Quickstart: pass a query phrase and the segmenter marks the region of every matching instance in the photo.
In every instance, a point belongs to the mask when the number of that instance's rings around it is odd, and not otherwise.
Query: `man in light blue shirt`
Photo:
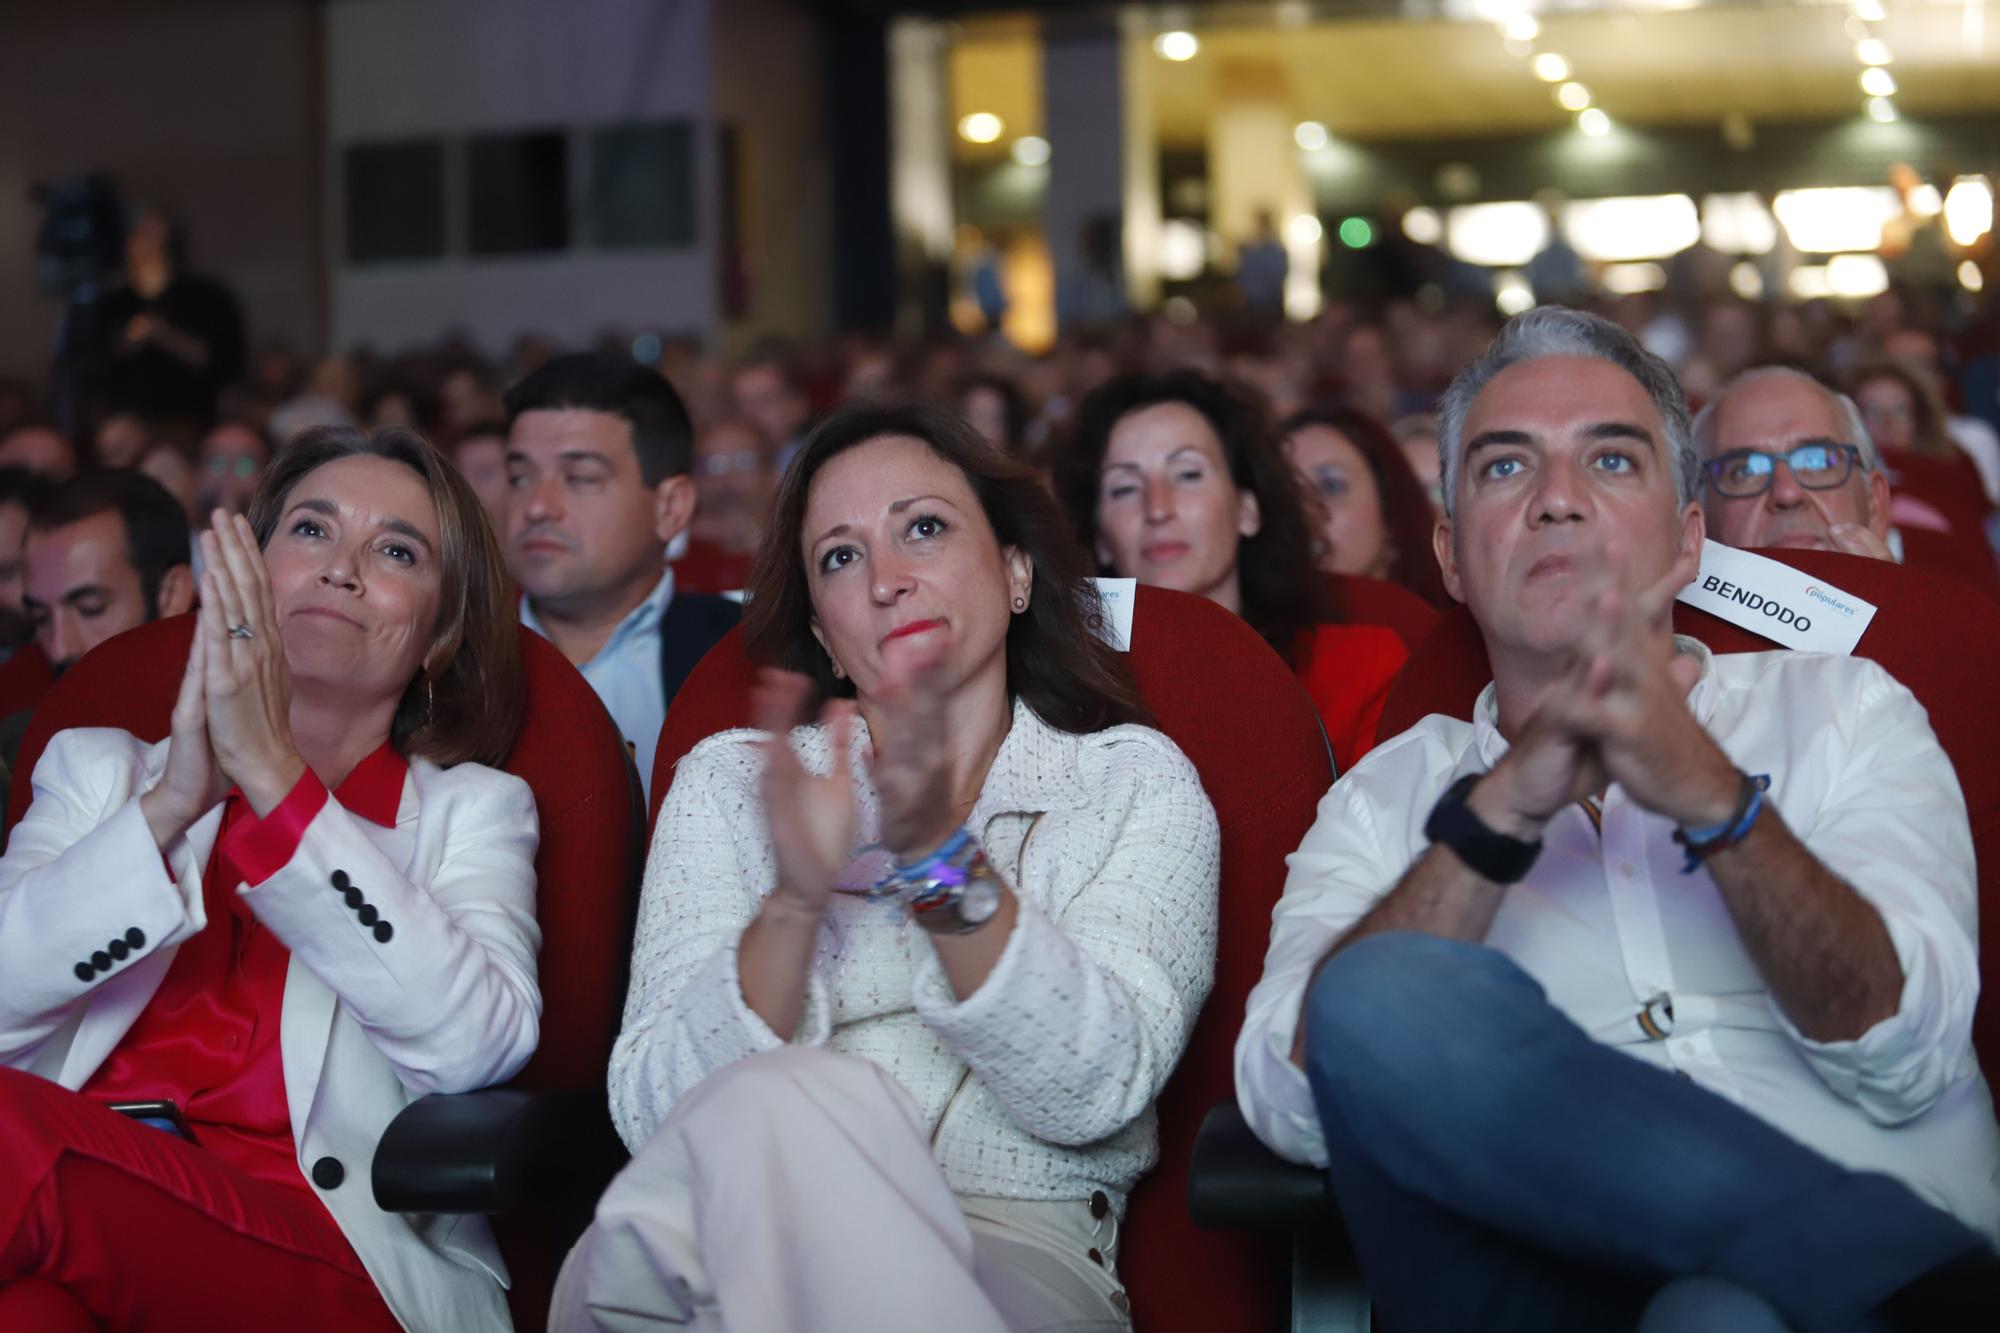
[[[676,592],[665,552],[693,518],[692,431],[686,410],[671,385],[654,371],[616,355],[581,354],[555,359],[508,392],[506,544],[510,569],[523,591],[522,619],[578,667],[606,705],[627,743],[649,797],[656,742],[673,695],[704,652],[740,618],[740,608],[726,599]]]

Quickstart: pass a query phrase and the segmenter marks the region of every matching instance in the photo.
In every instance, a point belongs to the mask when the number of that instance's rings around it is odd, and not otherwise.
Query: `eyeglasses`
[[[1772,486],[1778,463],[1783,462],[1797,483],[1807,490],[1833,489],[1848,481],[1861,454],[1857,446],[1824,441],[1803,443],[1785,452],[1744,449],[1731,451],[1705,463],[1708,482],[1722,497],[1747,498],[1763,495]]]
[[[259,466],[255,459],[240,456],[232,459],[224,456],[213,456],[206,459],[204,463],[205,470],[210,476],[219,478],[230,475],[246,480],[250,479],[257,474]]]

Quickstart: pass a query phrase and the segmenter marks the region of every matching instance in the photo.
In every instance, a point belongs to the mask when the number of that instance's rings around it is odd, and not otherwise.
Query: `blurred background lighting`
[[[1701,237],[1701,223],[1693,199],[1686,195],[1671,195],[1623,197],[1571,202],[1563,208],[1561,218],[1564,235],[1583,259],[1603,263],[1667,258],[1693,245]]]
[[[1552,52],[1545,52],[1536,56],[1532,63],[1533,71],[1538,78],[1546,82],[1559,83],[1569,78],[1571,70],[1569,63],[1563,56]]]
[[[1607,291],[1621,296],[1661,290],[1665,287],[1667,278],[1665,270],[1660,264],[1648,262],[1610,264],[1602,271],[1602,282]]]
[[[1324,234],[1322,225],[1317,218],[1310,214],[1297,214],[1290,219],[1286,226],[1287,241],[1296,246],[1311,245],[1321,240]]]
[[[1533,15],[1523,12],[1511,16],[1502,23],[1502,30],[1505,37],[1511,41],[1533,42],[1540,34],[1540,26],[1538,21]]]
[[[1905,197],[1906,206],[1911,214],[1919,218],[1933,218],[1943,211],[1943,200],[1936,186],[1926,182],[1913,187]]]
[[[1723,253],[1757,255],[1768,254],[1776,245],[1779,225],[1762,198],[1753,192],[1706,195],[1701,202],[1702,236],[1710,246]]]
[[[1598,108],[1592,107],[1581,112],[1577,119],[1578,128],[1586,135],[1592,137],[1601,137],[1609,133],[1612,123],[1607,113]]]
[[[961,137],[971,143],[984,145],[996,142],[1004,131],[1004,122],[998,116],[988,112],[975,112],[965,116],[959,123],[958,130]]]
[[[1198,277],[1207,264],[1207,245],[1203,230],[1197,225],[1184,219],[1169,219],[1161,224],[1158,243],[1158,262],[1162,276],[1175,281],[1185,281]]]
[[[1788,278],[1788,285],[1794,298],[1801,301],[1822,300],[1833,296],[1825,265],[1802,265],[1792,270]]]
[[[1887,16],[1881,0],[1855,0],[1851,6],[1854,17],[1869,22],[1882,22]]]
[[[1299,149],[1309,152],[1316,152],[1328,146],[1330,136],[1326,126],[1317,121],[1303,121],[1296,126],[1293,133],[1295,143]]]
[[[1736,262],[1730,269],[1729,282],[1732,291],[1740,298],[1746,301],[1760,301],[1765,295],[1765,285],[1762,273],[1753,262],[1745,260]]]
[[[1982,292],[1984,283],[1982,272],[1975,261],[1968,259],[1961,262],[1957,269],[1958,280],[1965,290],[1975,293]]]
[[[1886,44],[1881,39],[1870,37],[1857,42],[1855,48],[1855,56],[1863,65],[1880,66],[1892,63],[1893,57]]]
[[[1011,154],[1015,162],[1023,166],[1038,167],[1046,164],[1051,158],[1051,146],[1047,140],[1038,136],[1023,136],[1012,145]]]
[[[1592,101],[1589,89],[1579,82],[1572,81],[1561,84],[1555,95],[1558,103],[1564,108],[1571,111],[1580,111],[1588,107]]]
[[[1446,220],[1447,247],[1452,255],[1467,263],[1492,267],[1521,267],[1548,244],[1549,225],[1546,213],[1539,205],[1528,201],[1509,201],[1467,205],[1451,209]]]
[[[1356,216],[1345,218],[1340,224],[1337,233],[1342,244],[1352,249],[1364,249],[1373,244],[1375,239],[1374,227],[1367,219]]]
[[[1945,197],[1943,208],[1946,230],[1952,241],[1960,247],[1969,248],[1984,235],[1992,230],[1994,203],[1991,187],[1983,177],[1968,176],[1957,179]]]
[[[1511,317],[1532,308],[1537,303],[1534,293],[1523,275],[1517,272],[1510,272],[1500,276],[1495,285],[1495,303],[1502,313]]]
[[[1865,93],[1874,97],[1891,97],[1897,92],[1897,85],[1894,78],[1887,69],[1876,66],[1864,69],[1859,78],[1860,86]]]
[[[1774,210],[1793,246],[1804,254],[1825,254],[1846,251],[1871,251],[1881,246],[1883,226],[1902,214],[1901,199],[1892,187],[1833,187],[1782,191],[1775,197]]]
[[[1893,123],[1900,118],[1896,106],[1887,98],[1878,96],[1868,99],[1866,106],[1867,116],[1879,123]]]
[[[1170,61],[1181,62],[1190,60],[1198,54],[1200,47],[1199,40],[1190,32],[1177,30],[1160,34],[1154,41],[1154,48],[1157,54]]]
[[[1411,241],[1421,245],[1436,245],[1443,239],[1445,230],[1442,219],[1436,210],[1427,206],[1417,206],[1406,211],[1401,220],[1401,226],[1404,233]]]
[[[1834,296],[1852,299],[1871,297],[1888,290],[1890,277],[1881,259],[1872,254],[1840,254],[1832,257],[1826,267],[1828,285]]]

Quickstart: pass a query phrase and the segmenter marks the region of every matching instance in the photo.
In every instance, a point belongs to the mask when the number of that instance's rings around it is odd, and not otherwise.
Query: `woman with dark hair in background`
[[[217,512],[203,544],[201,606],[168,740],[153,744],[111,727],[59,732],[34,770],[34,797],[0,861],[0,1329],[120,1328],[446,1330],[507,1327],[499,1251],[479,1218],[407,1219],[375,1207],[368,1168],[387,1125],[416,1097],[500,1083],[524,1065],[538,1039],[535,802],[525,782],[493,769],[510,749],[524,705],[514,599],[498,544],[468,486],[421,436],[310,430],[276,458],[245,518]]]
[[[1325,573],[1364,576],[1398,582],[1438,608],[1450,604],[1430,540],[1436,521],[1429,498],[1400,445],[1384,426],[1357,409],[1339,407],[1305,410],[1287,419],[1280,428],[1285,452],[1316,502],[1307,512],[1320,521],[1322,536],[1317,545],[1319,568]]]
[[[1342,772],[1368,751],[1390,685],[1408,655],[1398,635],[1381,626],[1325,624],[1327,593],[1314,559],[1314,542],[1297,473],[1285,458],[1260,404],[1246,393],[1195,371],[1118,377],[1092,393],[1080,406],[1066,456],[1058,468],[1059,486],[1082,539],[1106,572],[1207,597],[1244,618],[1294,669],[1311,695]]]
[[[1215,816],[1188,760],[1154,729],[1119,656],[1091,634],[1095,591],[1060,513],[1034,474],[937,409],[861,404],[836,411],[810,433],[787,473],[753,576],[745,634],[753,658],[767,662],[755,700],[760,729],[711,736],[683,759],[660,814],[646,871],[626,1014],[609,1076],[613,1116],[636,1157],[610,1189],[557,1284],[553,1329],[628,1328],[635,1314],[749,1330],[1109,1330],[1129,1328],[1116,1244],[1126,1193],[1157,1157],[1152,1104],[1181,1052],[1213,974],[1219,851]],[[837,699],[817,723],[809,705],[815,692]]]

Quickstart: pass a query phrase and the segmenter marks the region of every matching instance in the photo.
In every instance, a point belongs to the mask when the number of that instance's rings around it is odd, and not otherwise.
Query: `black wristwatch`
[[[1495,884],[1510,885],[1525,877],[1543,849],[1541,840],[1527,841],[1491,830],[1466,804],[1466,796],[1484,774],[1469,774],[1456,780],[1437,802],[1425,825],[1425,835],[1434,844],[1446,846],[1472,871]]]

